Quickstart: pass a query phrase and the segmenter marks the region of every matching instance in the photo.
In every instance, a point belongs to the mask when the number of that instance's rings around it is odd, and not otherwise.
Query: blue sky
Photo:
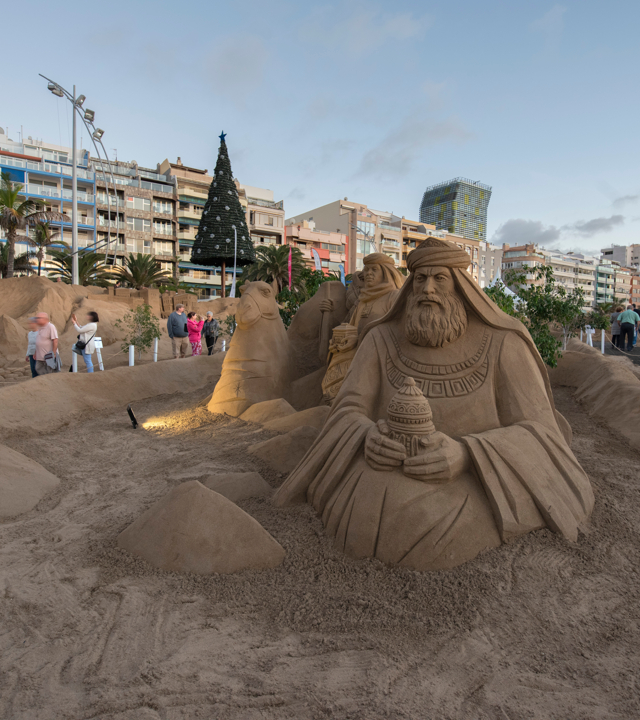
[[[442,2],[286,2],[165,2],[55,3],[32,0],[27,11],[16,2],[3,9],[3,49],[11,70],[4,74],[0,121],[14,140],[20,132],[67,145],[69,138],[69,104],[48,93],[39,71],[85,94],[109,149],[117,148],[118,158],[153,167],[166,157],[211,170],[216,160],[219,132],[225,129],[233,170],[242,183],[273,189],[289,216],[343,197],[416,219],[424,187],[460,175],[492,185],[488,236],[495,242],[540,242],[548,247],[595,251],[611,243],[640,242],[639,105],[638,91],[640,3],[625,0],[549,2],[506,0]]]

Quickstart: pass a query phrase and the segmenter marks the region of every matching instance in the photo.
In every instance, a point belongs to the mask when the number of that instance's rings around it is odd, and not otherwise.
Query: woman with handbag
[[[94,369],[91,356],[95,351],[95,344],[93,339],[97,332],[97,324],[99,320],[98,314],[93,311],[89,311],[86,317],[87,323],[79,327],[76,315],[74,313],[71,318],[75,329],[79,334],[78,339],[74,347],[74,352],[82,355],[86,365],[88,373],[93,373]]]
[[[189,312],[187,318],[187,327],[189,339],[192,349],[192,356],[201,355],[202,349],[201,335],[204,322],[195,312]]]

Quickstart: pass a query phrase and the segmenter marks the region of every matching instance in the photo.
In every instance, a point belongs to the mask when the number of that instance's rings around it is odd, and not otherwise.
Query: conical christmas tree
[[[237,250],[235,260],[237,266],[245,266],[255,262],[255,252],[246,222],[245,211],[240,202],[233,177],[224,132],[220,136],[221,141],[213,179],[192,250],[191,260],[194,264],[221,267],[221,277],[222,296],[225,297],[225,279],[226,267],[234,264],[235,235],[237,235]]]

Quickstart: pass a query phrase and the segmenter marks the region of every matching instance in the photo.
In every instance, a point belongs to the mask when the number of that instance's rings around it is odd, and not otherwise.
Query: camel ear
[[[245,290],[250,283],[245,283],[239,288],[240,296],[242,296]]]

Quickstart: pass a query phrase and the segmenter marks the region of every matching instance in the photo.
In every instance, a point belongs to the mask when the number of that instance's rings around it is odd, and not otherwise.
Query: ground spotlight
[[[136,429],[138,425],[138,423],[130,404],[127,407],[127,412],[131,421],[133,428]]]

